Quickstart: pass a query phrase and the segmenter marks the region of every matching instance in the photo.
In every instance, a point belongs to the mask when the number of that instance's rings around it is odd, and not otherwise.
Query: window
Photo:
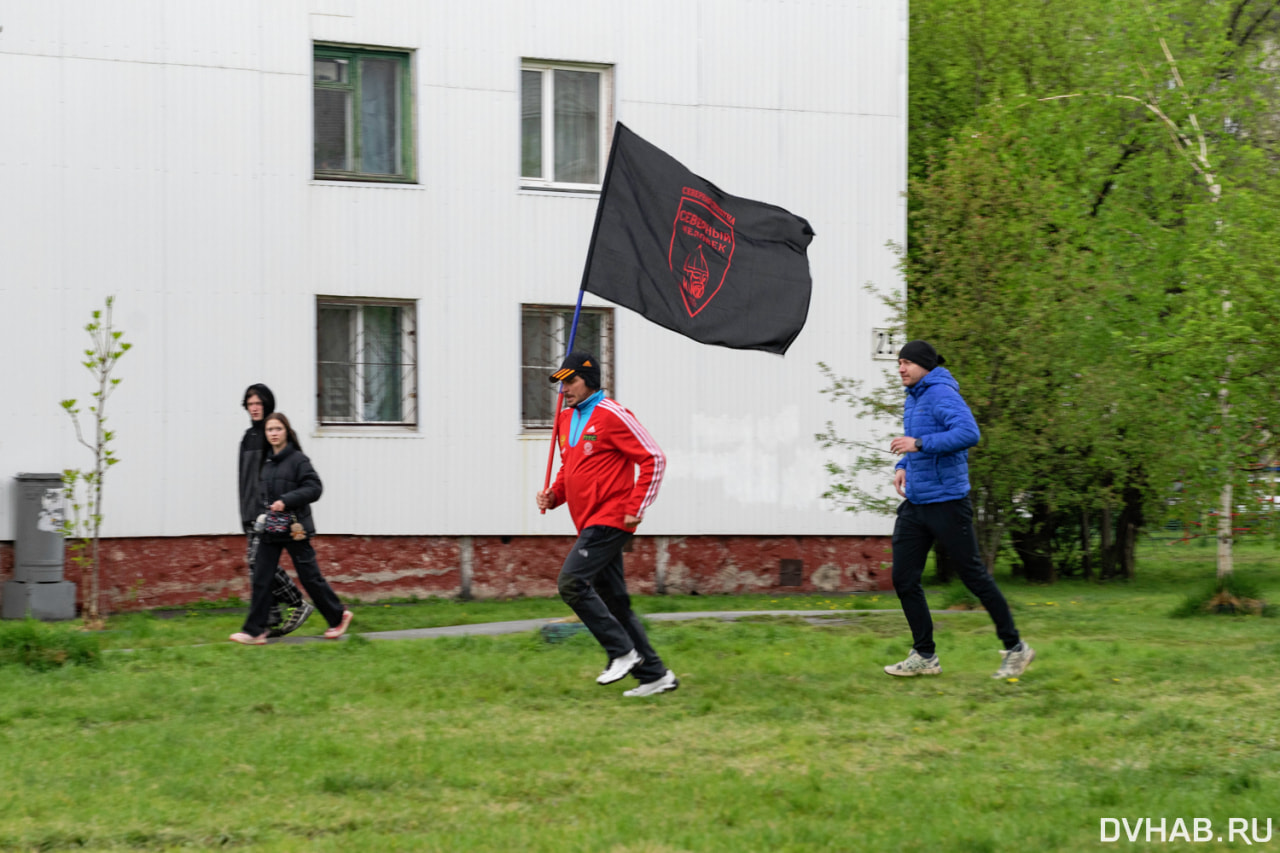
[[[414,182],[413,137],[409,53],[363,50],[315,45],[313,60],[314,170],[316,178],[349,180]]]
[[[602,180],[612,126],[612,72],[609,67],[540,62],[525,60],[521,72],[521,173],[523,186],[578,191],[597,191]]]
[[[416,360],[416,305],[413,301],[372,300],[320,297],[317,302],[317,338],[319,421],[321,425],[357,425],[370,424],[412,426],[417,423]]]
[[[572,306],[536,306],[524,305],[522,311],[522,426],[527,429],[550,429],[553,425],[559,386],[549,381],[550,375],[558,369],[565,355],[568,337],[572,327],[574,310]],[[582,308],[573,349],[592,353],[602,360],[601,388],[613,389],[612,355],[613,331],[613,311],[607,308]]]

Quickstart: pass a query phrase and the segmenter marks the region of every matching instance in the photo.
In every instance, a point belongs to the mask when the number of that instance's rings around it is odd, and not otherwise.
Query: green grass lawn
[[[558,599],[523,598],[514,600],[462,602],[451,598],[389,603],[349,603],[356,614],[351,631],[361,633],[570,616],[572,612]],[[241,628],[247,608],[210,610],[206,608],[122,614],[109,619],[107,629],[98,635],[103,649],[138,649],[190,645],[224,641],[229,634]],[[900,613],[894,593],[873,594],[784,595],[701,595],[637,597],[632,604],[640,613],[799,609],[812,610],[883,609]],[[327,626],[321,616],[315,613],[299,631],[298,636],[319,636]]]
[[[1276,723],[1280,619],[1252,617],[1169,618],[1183,598],[1213,577],[1212,549],[1151,544],[1144,551],[1138,579],[1124,584],[1030,586],[1001,577],[1023,634],[1041,655],[1020,681],[994,681],[999,646],[985,613],[954,613],[937,618],[942,676],[893,680],[880,670],[907,652],[910,638],[900,614],[856,614],[819,626],[794,617],[651,624],[653,643],[681,679],[681,690],[648,700],[623,699],[627,683],[602,688],[593,683],[604,657],[587,635],[549,645],[536,632],[498,637],[239,647],[224,641],[241,617],[197,611],[169,620],[138,614],[111,620],[104,644],[103,665],[38,672],[14,665],[0,667],[0,850],[233,849],[272,851],[849,851],[1165,850],[1187,841],[1100,844],[1101,819],[1166,818],[1167,830],[1207,817],[1224,842],[1197,843],[1194,849],[1246,849],[1225,839],[1230,818],[1257,819],[1260,839],[1270,817],[1274,838],[1250,849],[1280,849],[1280,737]],[[358,605],[356,631],[565,615],[559,601]],[[638,598],[640,610],[897,608],[891,593],[878,596]],[[1241,552],[1238,571],[1280,600],[1280,552],[1261,545]]]

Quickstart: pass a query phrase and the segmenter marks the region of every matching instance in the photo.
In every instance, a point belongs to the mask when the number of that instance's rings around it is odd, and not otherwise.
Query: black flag
[[[702,343],[784,354],[805,324],[810,299],[811,281],[806,250],[814,235],[808,222],[779,207],[733,196],[686,169],[681,163],[618,123],[604,181],[582,289],[642,314],[651,321]]]

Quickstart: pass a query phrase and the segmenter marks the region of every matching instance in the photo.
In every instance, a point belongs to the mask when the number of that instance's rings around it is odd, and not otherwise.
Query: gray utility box
[[[76,584],[64,581],[65,542],[62,529],[64,514],[61,474],[18,474],[16,478],[15,521],[15,560],[14,579],[4,583],[0,614],[4,619],[21,619],[29,615],[44,620],[75,619]]]

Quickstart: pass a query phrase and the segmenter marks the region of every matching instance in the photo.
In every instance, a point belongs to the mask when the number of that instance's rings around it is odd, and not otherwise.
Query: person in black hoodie
[[[272,391],[264,384],[253,384],[244,391],[242,405],[250,415],[251,423],[240,443],[239,466],[239,485],[240,513],[243,529],[247,536],[246,560],[251,579],[255,557],[261,534],[254,530],[255,520],[266,510],[259,497],[261,464],[267,447],[263,432],[264,417],[274,411],[275,400]],[[269,636],[283,636],[299,628],[314,611],[314,607],[305,600],[286,572],[277,565],[273,578],[271,593],[273,601],[268,620]]]
[[[262,645],[268,641],[267,621],[272,603],[271,592],[272,581],[282,549],[288,550],[299,578],[310,597],[330,626],[324,633],[326,639],[338,639],[344,634],[352,619],[352,612],[344,607],[321,573],[310,539],[316,534],[310,505],[320,498],[323,490],[322,482],[307,456],[301,452],[300,443],[286,416],[277,412],[264,418],[264,432],[268,446],[261,473],[261,493],[271,512],[289,512],[297,519],[289,532],[280,534],[264,533],[257,552],[253,575],[253,592],[250,610],[241,631],[229,636],[232,641],[248,645]]]

